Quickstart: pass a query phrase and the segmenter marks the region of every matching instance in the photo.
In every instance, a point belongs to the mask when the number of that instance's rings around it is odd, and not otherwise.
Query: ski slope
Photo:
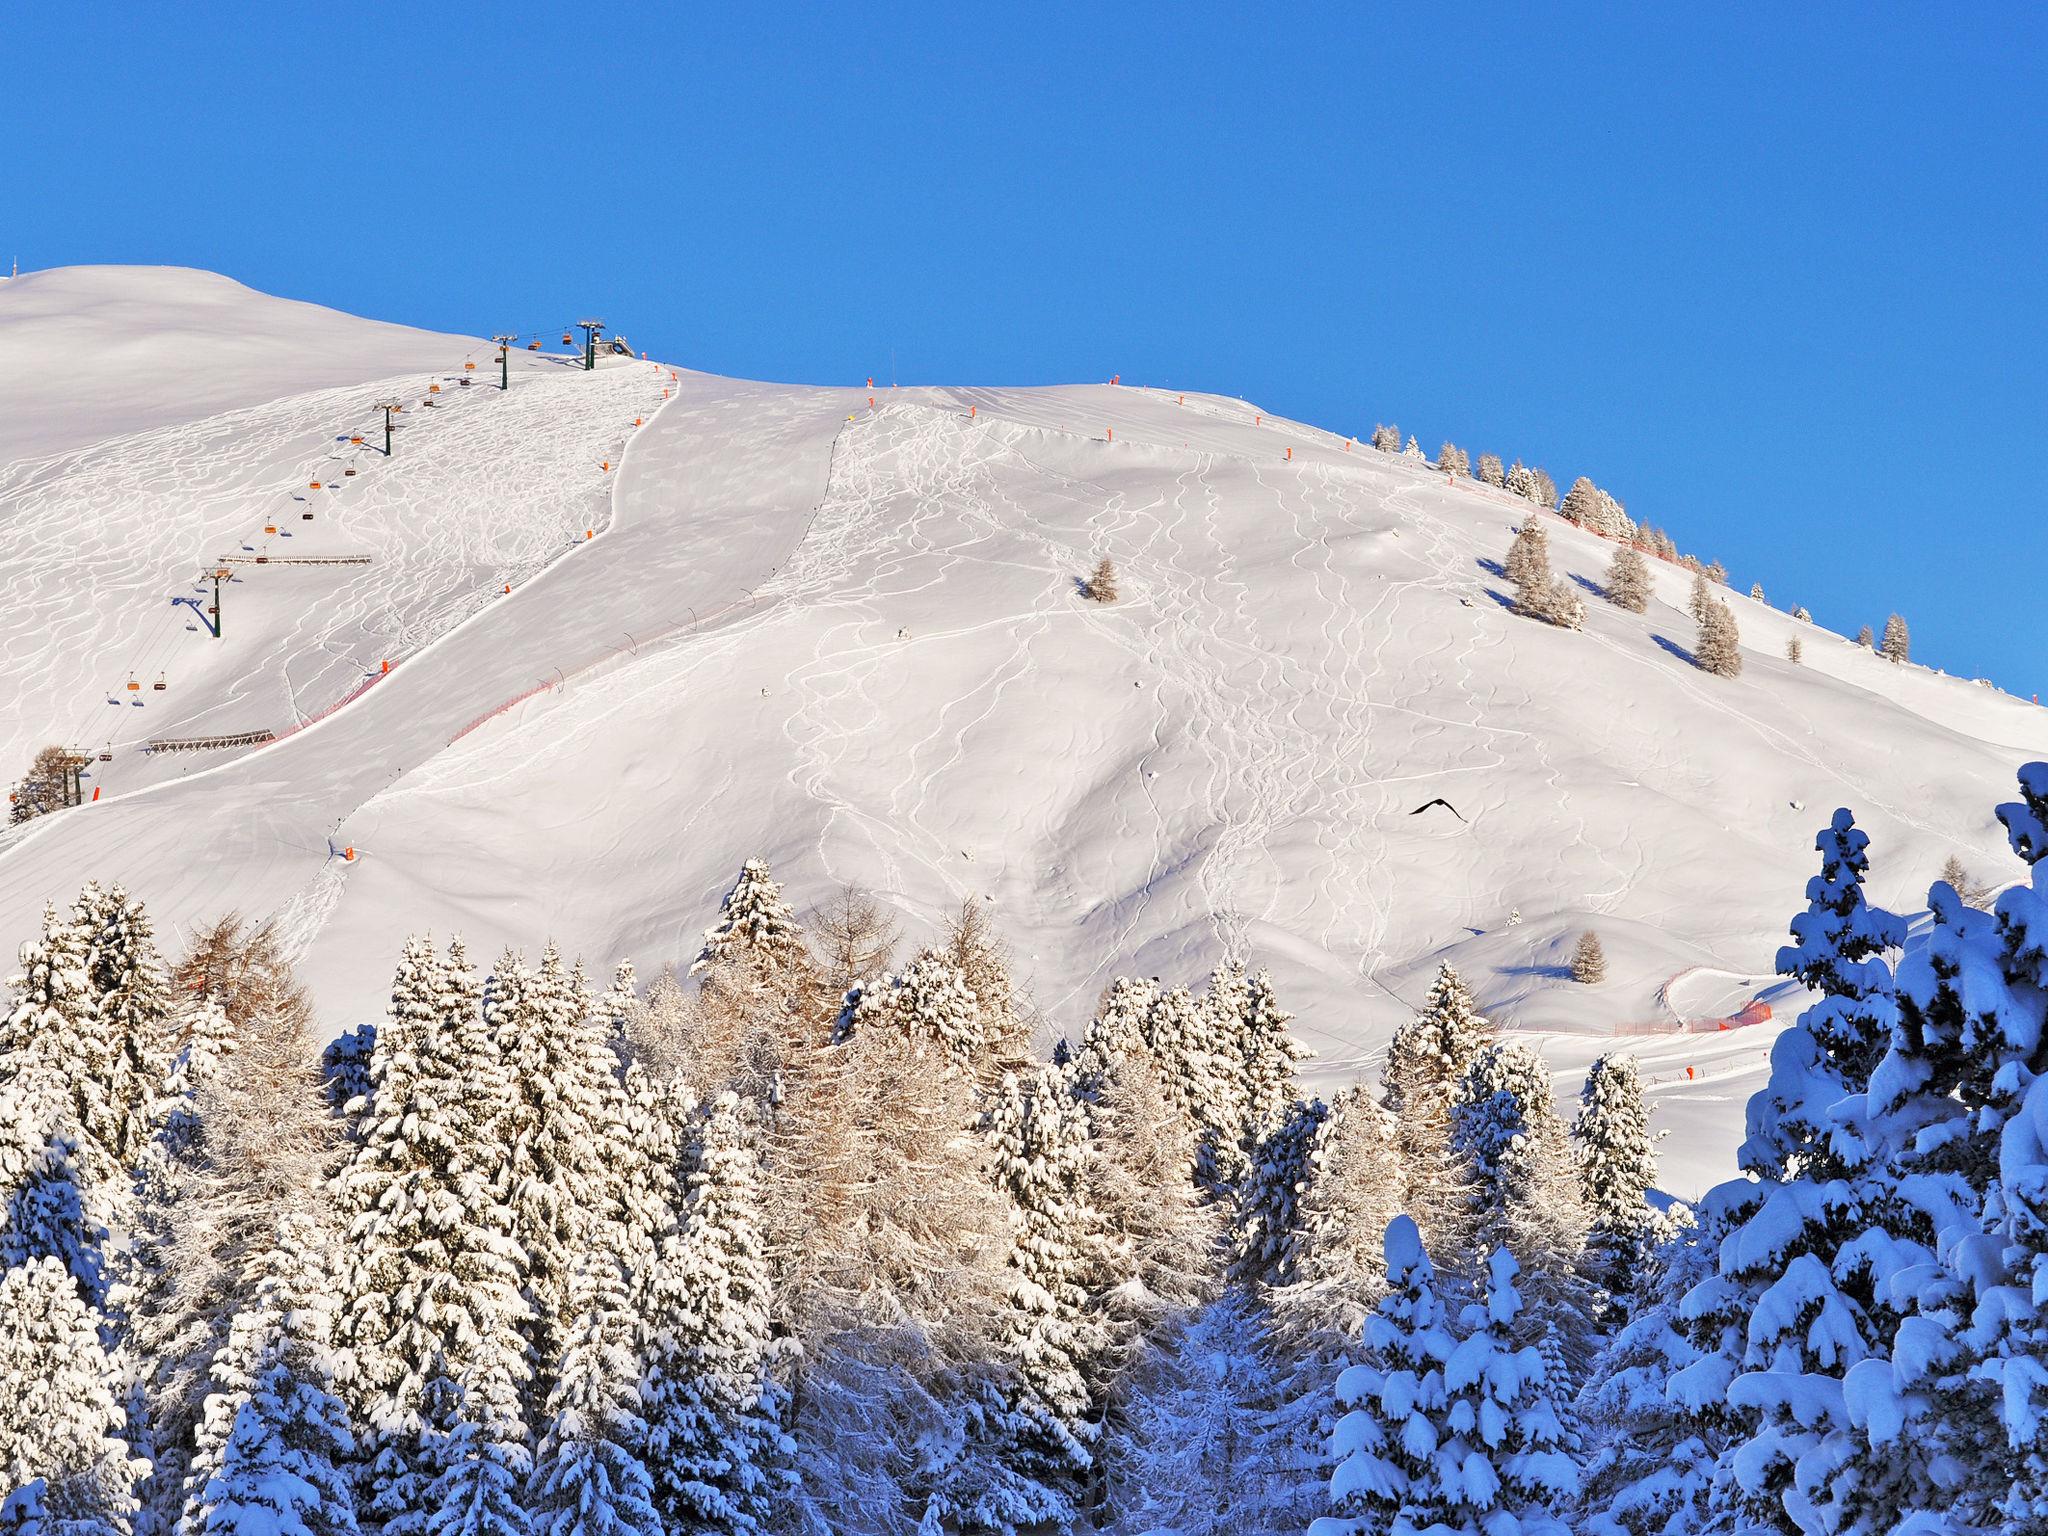
[[[848,880],[876,889],[918,934],[964,898],[988,902],[1053,1030],[1076,1028],[1118,970],[1193,981],[1229,952],[1272,967],[1322,1085],[1356,1077],[1448,957],[1502,1022],[1529,1030],[1570,1090],[1594,1053],[1618,1044],[1643,1056],[1660,1110],[1668,1187],[1689,1194],[1725,1173],[1774,1031],[1639,1033],[1727,1015],[1760,996],[1788,1019],[1799,1004],[1769,974],[1829,812],[1847,803],[1873,835],[1875,899],[1911,912],[1951,851],[1986,876],[2017,877],[1992,813],[2019,763],[2048,749],[2048,717],[2023,700],[1873,655],[1738,595],[1745,675],[1716,680],[1689,665],[1688,575],[1660,568],[1650,612],[1630,616],[1590,595],[1584,633],[1555,631],[1509,613],[1497,568],[1525,505],[1236,400],[1117,387],[874,390],[755,384],[628,362],[592,373],[535,363],[504,393],[454,386],[410,414],[399,445],[290,520],[376,394],[417,399],[460,367],[460,350],[435,370],[281,392],[176,424],[182,454],[142,407],[113,435],[0,464],[0,514],[56,554],[30,560],[16,539],[1,569],[0,665],[20,701],[0,721],[13,762],[59,734],[98,746],[96,721],[138,717],[97,772],[102,801],[0,837],[0,932],[17,934],[88,875],[128,882],[173,929],[235,907],[282,922],[331,1027],[376,1016],[404,933],[461,928],[478,955],[551,936],[596,964],[686,962],[739,861],[763,854],[801,904]],[[263,567],[230,588],[223,639],[178,626],[157,664],[138,628],[226,538],[275,549],[373,552],[368,569]],[[280,725],[291,733],[252,751],[168,755],[134,751],[158,717],[182,731]],[[1611,546],[1552,518],[1553,564],[1597,584]],[[1594,989],[1568,981],[1570,944],[1589,925],[1606,941],[1611,979]],[[105,697],[138,664],[176,680],[138,709]],[[1105,554],[1121,569],[1122,602],[1086,603],[1076,583]],[[10,366],[0,399],[35,382]]]

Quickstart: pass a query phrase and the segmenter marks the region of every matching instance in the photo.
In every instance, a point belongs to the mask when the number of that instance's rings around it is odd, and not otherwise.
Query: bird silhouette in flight
[[[1449,811],[1462,822],[1469,823],[1447,800],[1437,797],[1412,810],[1409,815],[1418,815],[1433,807],[1440,806]]]

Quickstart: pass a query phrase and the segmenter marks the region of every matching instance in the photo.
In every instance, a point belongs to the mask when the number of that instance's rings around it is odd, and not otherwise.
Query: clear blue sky
[[[2041,482],[2048,465],[2048,23],[2040,6],[1678,7],[1057,6],[130,5],[11,6],[0,36],[0,260],[198,264],[273,292],[426,326],[483,333],[601,314],[659,354],[732,375],[840,382],[895,370],[903,382],[1046,382],[1107,378],[1225,391],[1344,432],[1392,418],[1432,450],[1443,438],[1595,478],[1688,546],[1840,630],[1906,613],[1921,661],[2048,694],[2048,649],[2035,600],[2048,559]]]

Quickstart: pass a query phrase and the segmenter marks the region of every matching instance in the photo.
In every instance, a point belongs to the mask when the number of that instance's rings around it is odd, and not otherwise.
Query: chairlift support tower
[[[385,416],[385,453],[388,459],[392,454],[393,426],[393,415],[403,410],[400,403],[386,403],[381,406]]]
[[[595,342],[598,335],[605,327],[605,322],[600,319],[585,319],[577,322],[578,327],[585,331],[585,371],[593,371],[595,366]]]
[[[517,336],[505,335],[497,335],[492,338],[499,349],[499,359],[501,367],[501,392],[509,389],[509,348],[517,340]]]

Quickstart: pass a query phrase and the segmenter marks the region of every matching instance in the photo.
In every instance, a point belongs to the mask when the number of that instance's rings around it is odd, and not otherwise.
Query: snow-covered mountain
[[[1449,957],[1501,1021],[1536,1030],[1565,1084],[1621,1029],[1644,1056],[1667,1127],[1666,1182],[1688,1193],[1723,1173],[1773,1031],[1650,1034],[1775,998],[1771,959],[1814,868],[1813,834],[1844,804],[1873,837],[1873,899],[1911,913],[1950,853],[1988,879],[2018,878],[1993,812],[2022,760],[2048,754],[2048,718],[2029,702],[1872,653],[1736,594],[1745,668],[1732,680],[1693,667],[1688,573],[1660,565],[1648,613],[1627,614],[1595,595],[1613,546],[1551,518],[1552,560],[1587,592],[1586,630],[1560,631],[1509,612],[1498,567],[1527,503],[1231,398],[1117,387],[877,389],[761,385],[620,357],[593,372],[525,350],[501,393],[493,347],[273,300],[206,273],[101,267],[0,282],[0,592],[0,760],[11,777],[48,741],[90,749],[97,802],[0,836],[0,935],[10,945],[87,876],[126,882],[172,931],[232,907],[281,919],[329,1026],[377,1016],[405,933],[462,929],[476,955],[550,936],[597,964],[687,961],[741,859],[764,855],[799,902],[864,883],[921,928],[967,898],[989,902],[1052,1029],[1075,1029],[1119,970],[1193,980],[1231,951],[1270,967],[1323,1082],[1355,1077]],[[1610,980],[1579,987],[1564,962],[1588,926],[1606,943]],[[220,640],[205,631],[199,572],[231,556]],[[269,732],[263,746],[148,753],[145,742]],[[1122,573],[1121,602],[1086,602],[1078,581],[1105,555]],[[392,456],[382,453],[384,402],[404,403]],[[1711,556],[1713,529],[1686,528],[1684,542]]]

